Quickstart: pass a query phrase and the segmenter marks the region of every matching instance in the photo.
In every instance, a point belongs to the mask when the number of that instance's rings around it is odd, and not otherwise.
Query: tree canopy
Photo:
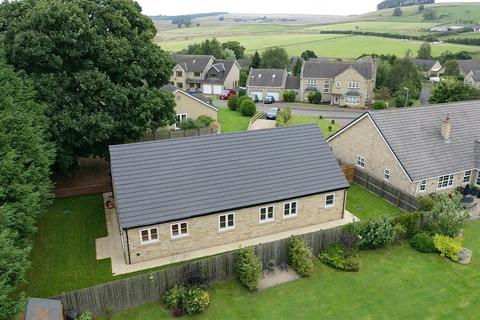
[[[274,48],[269,48],[262,52],[261,57],[261,61],[260,66],[263,68],[267,68],[282,69],[287,67],[289,60],[288,55],[285,49],[280,47],[272,47]]]
[[[301,58],[306,61],[312,58],[317,58],[317,56],[314,51],[310,50],[305,50],[303,53],[302,51]]]
[[[138,139],[150,128],[171,124],[175,121],[174,101],[170,94],[161,92],[159,88],[169,80],[173,63],[168,55],[152,42],[156,32],[155,26],[149,18],[141,14],[141,8],[136,2],[129,0],[102,1],[21,0],[2,4],[0,12],[0,29],[3,33],[7,61],[32,80],[38,93],[37,101],[47,104],[50,121],[49,133],[57,148],[57,163],[62,170],[74,167],[79,156],[107,156],[107,145],[121,143],[129,139]]]
[[[431,96],[429,100],[432,103],[443,103],[461,101],[480,99],[480,90],[476,89],[465,84],[456,77],[451,77],[447,76],[439,83],[435,86],[432,92]]]
[[[261,58],[258,52],[259,51],[255,51],[254,55],[252,59],[251,66],[253,68],[259,68],[261,64]]]
[[[244,57],[245,47],[244,47],[237,41],[229,41],[227,42],[221,44],[223,45],[221,45],[223,49],[229,49],[233,51],[236,59],[240,59]]]
[[[421,45],[417,53],[417,58],[419,59],[423,59],[428,60],[432,59],[432,52],[431,45],[427,42],[426,42],[422,44]]]
[[[409,88],[409,95],[412,99],[416,99],[419,97],[421,89],[421,79],[417,69],[408,58],[402,59],[391,59],[392,64],[385,62],[380,63],[377,72],[377,87],[387,87],[394,96],[403,95],[404,93],[404,88]]]

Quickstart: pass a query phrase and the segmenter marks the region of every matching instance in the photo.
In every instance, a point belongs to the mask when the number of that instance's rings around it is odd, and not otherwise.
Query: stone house
[[[442,65],[438,60],[416,59],[411,59],[412,64],[416,66],[422,73],[425,78],[435,77],[439,77],[444,73],[444,69]]]
[[[184,122],[189,119],[196,120],[200,116],[208,116],[214,120],[217,121],[218,108],[217,108],[209,103],[208,99],[201,94],[190,94],[170,84],[163,87],[160,89],[171,93],[175,96],[175,101],[176,105],[175,107],[177,123]],[[176,125],[173,125],[172,129],[176,129]]]
[[[247,89],[247,96],[257,95],[258,99],[261,100],[266,96],[273,96],[276,101],[283,101],[283,94],[287,81],[288,74],[286,69],[255,69],[251,68],[248,76],[246,85]]]
[[[465,77],[468,74],[472,71],[479,70],[480,70],[480,60],[457,60],[458,66],[459,64],[459,69],[460,75]]]
[[[126,264],[133,264],[154,259],[166,259],[172,262],[182,261],[182,255],[208,250],[208,254],[216,254],[248,245],[258,244],[267,236],[301,234],[306,228],[317,231],[323,228],[324,223],[343,219],[348,184],[317,125],[307,125],[218,135],[214,135],[110,146],[110,152],[113,192]]]
[[[467,102],[383,111],[367,112],[327,139],[332,150],[339,162],[349,164],[413,196],[420,196],[440,192],[451,191],[466,184],[480,186],[480,131],[476,129],[480,120],[480,106],[478,101]]]
[[[464,78],[464,83],[473,87],[480,89],[480,69],[478,70],[473,70],[468,73]]]
[[[347,62],[329,61],[321,59],[311,59],[303,63],[300,78],[300,100],[304,102],[308,102],[308,95],[313,92],[320,92],[322,95],[322,102],[340,106],[361,107],[365,107],[371,103],[376,82],[377,62],[374,58],[371,62],[358,63],[360,62]]]
[[[188,55],[176,54],[172,56],[176,64],[172,71],[172,75],[170,79],[170,83],[181,89],[186,91],[192,89],[205,94],[220,94],[223,89],[232,89],[237,87],[240,76],[240,66],[237,61],[231,60],[224,60],[216,59],[210,55]]]

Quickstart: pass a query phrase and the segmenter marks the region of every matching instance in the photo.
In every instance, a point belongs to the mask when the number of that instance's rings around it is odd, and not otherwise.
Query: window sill
[[[289,220],[294,219],[298,217],[298,214],[294,214],[296,215],[291,215],[283,216],[283,220]]]
[[[219,234],[226,233],[230,232],[235,231],[235,227],[230,227],[232,228],[219,229],[217,233]]]
[[[271,224],[275,222],[275,220],[273,219],[270,220],[260,221],[259,222],[260,225]]]
[[[160,240],[152,240],[154,241],[150,241],[142,242],[141,241],[140,246],[147,246],[155,244],[160,243]]]
[[[329,206],[324,206],[325,209],[330,209],[335,208],[335,205],[327,205]]]
[[[184,235],[174,236],[171,236],[170,240],[172,241],[181,240],[187,238],[188,238],[191,236],[188,234]]]

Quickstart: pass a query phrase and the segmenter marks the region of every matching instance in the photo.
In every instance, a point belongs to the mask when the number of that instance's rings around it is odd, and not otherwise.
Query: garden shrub
[[[406,101],[406,97],[402,95],[395,97],[395,106],[398,108],[405,107]],[[413,105],[413,101],[409,99],[408,104],[407,106],[411,106]]]
[[[200,313],[206,310],[210,302],[208,293],[200,288],[194,286],[188,287],[181,285],[177,285],[167,291],[163,298],[165,304],[168,309],[172,310],[172,313],[179,314],[181,315],[184,312],[191,315],[193,314]]]
[[[204,115],[197,117],[197,120],[189,119],[188,118],[186,122],[177,123],[177,127],[183,130],[193,129],[209,127],[210,126],[215,122],[211,117]]]
[[[230,110],[235,111],[238,109],[239,103],[239,98],[236,96],[230,96],[228,100],[227,105]]]
[[[342,227],[342,231],[340,241],[347,249],[352,249],[357,247],[360,239],[358,230],[360,225],[359,223],[351,223],[347,224]]]
[[[423,196],[422,198],[421,196],[418,202],[419,208],[418,210],[421,211],[429,211],[433,208],[434,202],[434,200],[432,196]]]
[[[314,104],[320,104],[321,102],[322,96],[320,92],[310,92],[307,97],[309,102],[309,103]]]
[[[320,260],[326,264],[331,266],[339,270],[346,271],[359,271],[359,264],[357,255],[356,250],[349,249],[341,243],[336,243],[331,245],[321,252],[319,256]]]
[[[256,106],[254,102],[250,99],[251,100],[246,100],[241,103],[239,107],[239,110],[243,116],[247,116],[250,117],[256,114]]]
[[[292,115],[291,109],[288,107],[287,107],[283,109],[278,113],[276,121],[276,126],[278,127],[282,127],[291,119]]]
[[[437,234],[433,238],[434,246],[440,253],[441,257],[447,257],[454,261],[458,262],[458,255],[462,250],[462,242],[460,238],[452,238],[448,236],[445,236]]]
[[[361,248],[368,249],[373,249],[382,247],[389,244],[393,243],[395,236],[395,231],[394,227],[392,223],[393,217],[388,216],[384,215],[379,217],[362,222],[359,223],[359,233],[360,239],[358,244]]]
[[[386,103],[384,101],[378,100],[373,103],[372,108],[376,110],[386,109]]]
[[[297,236],[291,236],[288,242],[288,248],[287,248],[290,265],[300,276],[304,277],[308,277],[313,273],[314,269],[311,250],[310,250],[302,239]]]
[[[419,213],[402,213],[402,214],[395,215],[393,219],[393,223],[396,224],[402,225],[405,229],[405,233],[406,237],[410,238],[414,236],[418,231],[420,228],[421,217]]]
[[[87,311],[83,311],[79,317],[78,316],[78,320],[93,320],[93,316],[91,312]]]
[[[292,90],[285,90],[283,93],[283,98],[284,102],[295,102],[296,98],[296,93]]]
[[[196,121],[202,126],[200,127],[208,127],[212,125],[215,121],[214,119],[209,116],[205,115],[200,115],[197,119]]]
[[[258,282],[260,278],[262,270],[261,262],[256,255],[253,247],[247,247],[249,248],[244,248],[239,251],[236,258],[235,270],[238,275],[240,282],[244,285],[251,291],[257,289]]]
[[[238,97],[246,96],[247,92],[246,89],[242,89],[244,88],[238,90]]]
[[[460,203],[461,197],[457,194],[451,195],[445,194],[441,194],[436,196],[431,210],[422,213],[424,222],[424,229],[432,234],[438,234],[448,236],[452,238],[457,236],[469,218],[468,214],[462,211],[462,207]]]
[[[414,235],[410,242],[411,246],[416,250],[423,253],[427,253],[436,252],[435,247],[432,236],[429,233],[425,232],[421,232]]]
[[[239,108],[241,104],[245,101],[250,101],[254,102],[253,101],[250,97],[245,95],[246,96],[242,96],[238,98],[237,103],[237,107]]]

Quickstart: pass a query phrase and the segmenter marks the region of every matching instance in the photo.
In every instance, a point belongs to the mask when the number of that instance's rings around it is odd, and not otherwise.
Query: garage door
[[[222,86],[220,85],[214,85],[213,88],[213,94],[220,94],[222,91]]]
[[[279,93],[277,92],[267,92],[268,97],[269,96],[273,96],[275,100],[275,101],[279,101]]]
[[[263,95],[262,92],[260,92],[252,91],[250,94],[250,96],[257,95],[258,99],[261,100],[263,99]]]
[[[203,85],[203,93],[206,94],[212,94],[212,85]]]

